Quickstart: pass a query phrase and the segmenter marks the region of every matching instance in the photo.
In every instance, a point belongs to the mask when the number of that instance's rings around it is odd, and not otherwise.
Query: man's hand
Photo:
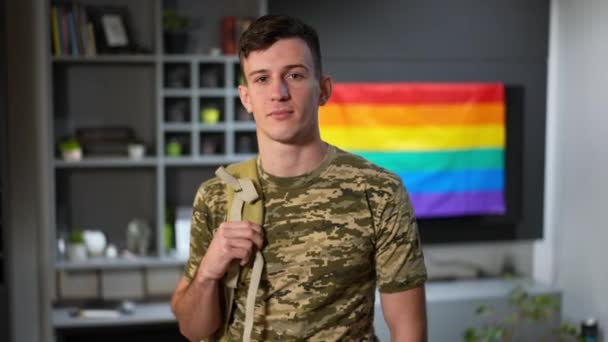
[[[243,266],[248,263],[250,257],[253,253],[255,247],[262,250],[263,244],[263,235],[261,227],[259,225],[246,221],[236,221],[234,222],[225,222],[220,225],[216,232],[206,253],[199,266],[199,271],[196,276],[199,281],[210,280],[218,280],[222,278],[226,272],[232,260],[240,260],[240,265]]]

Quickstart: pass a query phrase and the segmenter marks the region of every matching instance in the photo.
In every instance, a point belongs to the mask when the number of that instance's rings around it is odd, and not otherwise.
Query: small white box
[[[187,258],[189,253],[189,249],[190,231],[191,225],[192,207],[179,207],[176,209],[175,222],[175,236],[176,256],[182,258]]]

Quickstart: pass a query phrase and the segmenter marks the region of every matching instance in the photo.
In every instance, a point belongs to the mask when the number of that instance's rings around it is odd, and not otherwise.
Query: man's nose
[[[272,99],[278,101],[285,100],[289,98],[289,91],[287,83],[282,79],[280,79],[272,83],[272,91],[271,95]]]

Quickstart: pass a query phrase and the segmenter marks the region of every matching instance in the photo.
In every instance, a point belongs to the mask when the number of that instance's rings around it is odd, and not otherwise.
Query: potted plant
[[[79,229],[75,229],[70,232],[68,242],[68,247],[67,251],[68,253],[68,257],[70,261],[83,261],[87,259],[87,252],[85,243],[84,238],[83,231]]]
[[[513,310],[509,313],[503,314],[496,310],[491,306],[483,304],[478,306],[475,310],[475,314],[482,319],[482,326],[467,328],[463,335],[463,341],[468,342],[509,342],[522,340],[523,336],[520,336],[522,328],[533,326],[535,331],[544,333],[546,341],[582,341],[577,329],[572,323],[564,322],[557,328],[552,328],[546,324],[553,315],[559,315],[559,306],[556,298],[550,295],[531,295],[523,285],[517,285],[509,292],[508,301]]]
[[[185,53],[187,49],[188,39],[188,34],[187,30],[190,26],[190,20],[188,17],[179,15],[172,9],[163,9],[163,23],[164,39],[165,53]]]
[[[74,138],[68,138],[60,143],[59,146],[62,156],[65,161],[80,161],[82,158],[82,150],[80,145],[78,141]]]

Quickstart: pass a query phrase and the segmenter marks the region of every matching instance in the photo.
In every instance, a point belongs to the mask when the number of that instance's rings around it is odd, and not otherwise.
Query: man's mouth
[[[293,112],[293,110],[289,109],[277,109],[279,110],[275,110],[270,113],[269,116],[275,119],[282,120],[280,119],[285,119],[290,116]]]

